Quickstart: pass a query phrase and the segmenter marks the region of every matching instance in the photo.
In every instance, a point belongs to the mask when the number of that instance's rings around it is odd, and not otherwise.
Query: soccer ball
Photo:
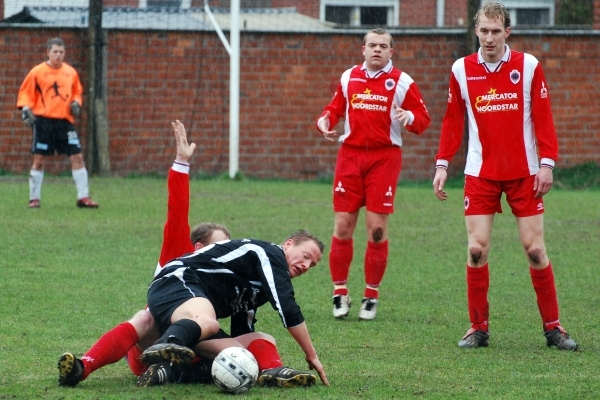
[[[246,349],[239,347],[229,347],[220,352],[213,362],[211,372],[214,383],[223,391],[227,393],[239,394],[247,392],[257,381],[259,370],[256,360],[252,354]]]

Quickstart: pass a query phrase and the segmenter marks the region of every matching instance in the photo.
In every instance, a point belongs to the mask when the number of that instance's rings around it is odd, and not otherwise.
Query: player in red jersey
[[[342,74],[336,93],[317,121],[317,129],[331,142],[337,137],[341,144],[338,154],[334,176],[333,201],[335,216],[334,229],[329,257],[330,270],[334,286],[333,301],[333,316],[342,320],[348,316],[351,304],[347,283],[353,255],[353,236],[360,208],[366,206],[367,245],[364,263],[366,285],[358,317],[362,320],[371,320],[376,317],[380,286],[387,266],[388,254],[388,219],[393,210],[394,198],[401,168],[402,127],[415,134],[422,134],[429,125],[431,120],[416,84],[410,76],[392,65],[393,43],[391,35],[383,29],[373,29],[364,36],[362,51],[365,60],[363,64],[352,67]],[[341,118],[345,118],[344,131],[341,135],[333,129]]]
[[[60,386],[75,386],[97,369],[116,362],[125,357],[132,371],[138,378],[138,386],[152,386],[171,383],[211,382],[210,369],[212,360],[223,348],[235,346],[245,347],[255,356],[261,372],[258,381],[258,385],[286,387],[311,386],[317,381],[312,374],[284,367],[277,349],[275,339],[270,335],[259,332],[253,332],[247,321],[232,321],[232,338],[222,330],[210,340],[204,341],[194,348],[204,359],[189,365],[179,365],[168,363],[161,363],[149,366],[141,361],[140,357],[145,349],[152,345],[160,335],[154,319],[148,310],[140,310],[128,321],[120,324],[106,333],[79,360],[71,353],[64,353],[60,358],[58,364]],[[188,219],[189,209],[189,160],[195,148],[195,144],[188,144],[185,127],[178,121],[173,124],[177,147],[177,157],[168,174],[168,208],[161,251],[155,275],[171,260],[179,256],[196,251],[209,244],[229,239],[229,231],[223,226],[211,223],[200,223],[190,232]]]
[[[44,173],[44,157],[54,155],[55,153],[68,155],[71,164],[72,174],[77,190],[77,206],[83,208],[97,208],[98,204],[89,198],[88,175],[81,152],[81,146],[77,132],[74,126],[74,116],[80,115],[83,89],[77,71],[72,67],[63,61],[65,56],[65,44],[59,37],[48,40],[47,47],[47,54],[48,60],[34,67],[27,75],[18,92],[17,106],[21,111],[23,122],[32,128],[33,136],[31,151],[33,158],[29,181],[30,189],[29,208],[40,208],[41,190]]]
[[[547,256],[543,238],[543,197],[551,188],[553,181],[552,171],[558,156],[558,145],[551,110],[547,84],[540,63],[530,54],[517,52],[509,48],[505,42],[511,32],[509,13],[501,3],[487,2],[477,13],[474,19],[477,36],[481,47],[478,52],[455,62],[452,68],[447,109],[443,120],[433,187],[435,195],[442,201],[448,197],[443,189],[447,178],[447,167],[462,142],[465,112],[469,119],[469,140],[465,172],[464,203],[468,240],[468,257],[466,271],[468,304],[471,326],[457,345],[466,348],[486,347],[489,343],[489,311],[488,296],[489,280],[488,259],[492,226],[495,213],[502,212],[500,200],[503,192],[516,218],[520,239],[529,263],[531,279],[535,290],[547,345],[567,350],[577,350],[577,345],[560,324],[558,304],[552,266]],[[541,159],[538,164],[537,148]]]

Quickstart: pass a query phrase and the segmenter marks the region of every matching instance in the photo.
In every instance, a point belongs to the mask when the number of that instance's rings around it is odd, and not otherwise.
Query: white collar
[[[505,50],[503,56],[499,62],[508,62],[511,54],[509,46],[506,43],[504,48]],[[487,63],[483,57],[483,54],[481,46],[478,51],[478,63],[481,64]]]
[[[378,76],[380,74],[386,72],[384,73],[389,73],[392,69],[393,68],[391,58],[386,65],[381,69],[377,71],[369,71],[366,66],[366,62],[363,62],[363,64],[361,68],[369,78],[373,78]]]

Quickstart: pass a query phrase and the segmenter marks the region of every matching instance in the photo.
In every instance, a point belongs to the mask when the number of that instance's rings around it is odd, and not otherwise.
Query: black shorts
[[[33,126],[33,138],[31,148],[31,153],[49,156],[56,154],[64,154],[69,156],[81,153],[81,147],[77,131],[74,126],[67,120],[41,117],[37,117]]]
[[[203,285],[194,270],[190,268],[182,267],[183,272],[160,278],[152,282],[148,291],[147,303],[150,311],[158,325],[161,336],[171,323],[171,317],[173,313],[180,305],[193,298],[200,297],[207,298]]]

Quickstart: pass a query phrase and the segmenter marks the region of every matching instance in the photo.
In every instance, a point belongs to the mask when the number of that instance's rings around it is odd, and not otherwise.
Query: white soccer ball
[[[213,362],[211,372],[214,383],[223,391],[227,393],[239,394],[247,392],[256,383],[259,372],[259,368],[255,358],[248,350],[240,347],[229,347],[220,352]]]

